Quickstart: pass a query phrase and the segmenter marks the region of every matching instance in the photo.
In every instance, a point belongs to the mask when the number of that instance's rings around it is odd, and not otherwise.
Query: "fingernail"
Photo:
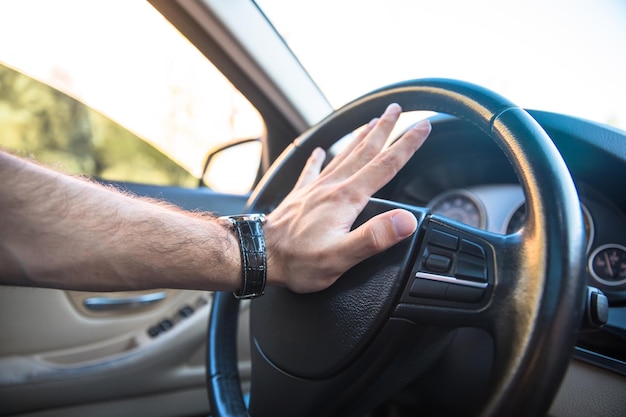
[[[430,122],[428,119],[424,119],[414,125],[412,129],[418,131],[423,131],[430,132],[430,131],[432,127]]]
[[[395,230],[397,236],[401,238],[405,238],[411,235],[415,231],[417,224],[416,218],[410,213],[405,211],[401,211],[391,217],[392,223]]]
[[[385,114],[397,114],[401,112],[402,110],[401,106],[399,104],[395,103],[392,103],[388,105],[385,111]]]
[[[312,158],[316,160],[320,159],[325,158],[325,152],[322,148],[318,147],[314,149],[311,155]]]
[[[367,125],[368,128],[372,127],[378,122],[379,118],[375,117],[377,118],[373,118]]]

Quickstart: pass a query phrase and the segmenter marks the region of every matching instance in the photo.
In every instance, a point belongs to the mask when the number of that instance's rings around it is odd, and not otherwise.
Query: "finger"
[[[358,174],[351,177],[346,185],[347,190],[354,195],[366,195],[370,196],[389,182],[408,161],[424,142],[432,129],[429,120],[423,120],[410,129],[396,142],[384,151],[379,154],[364,167]]]
[[[344,243],[348,249],[346,251],[352,264],[348,268],[366,259],[391,247],[410,236],[414,233],[417,227],[417,221],[414,215],[406,210],[396,209],[378,215],[372,218],[362,225],[348,234]]]
[[[359,142],[346,156],[331,173],[334,180],[342,180],[349,177],[371,161],[380,151],[387,140],[401,113],[402,109],[397,103],[391,103],[364,139]]]
[[[320,148],[316,148],[311,154],[308,159],[299,177],[294,189],[298,189],[310,183],[316,179],[319,175],[322,166],[325,159],[326,154],[324,150]]]
[[[350,155],[353,151],[365,138],[368,135],[378,122],[379,118],[374,118],[362,129],[358,133],[356,137],[339,153],[335,156],[325,169],[325,174],[329,173],[338,165]]]

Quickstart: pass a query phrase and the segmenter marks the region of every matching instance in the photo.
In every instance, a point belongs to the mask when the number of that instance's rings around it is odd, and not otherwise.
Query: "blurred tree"
[[[23,156],[30,156],[43,163],[72,174],[82,174],[106,180],[134,182],[163,185],[195,186],[197,179],[157,149],[136,135],[77,100],[47,85],[33,79],[11,68],[0,64],[0,146]]]

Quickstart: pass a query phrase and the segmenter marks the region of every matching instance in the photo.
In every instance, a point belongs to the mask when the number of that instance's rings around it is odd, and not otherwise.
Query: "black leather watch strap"
[[[265,240],[262,226],[266,217],[262,214],[249,214],[245,215],[224,216],[220,218],[230,222],[238,238],[242,262],[242,281],[241,288],[233,294],[238,298],[249,299],[263,295],[267,276],[267,260]]]

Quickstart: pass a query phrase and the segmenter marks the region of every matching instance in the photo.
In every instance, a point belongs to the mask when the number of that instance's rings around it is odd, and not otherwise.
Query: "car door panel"
[[[165,415],[200,411],[208,412],[206,396],[204,367],[206,322],[211,300],[210,292],[161,289],[133,292],[98,293],[4,286],[0,288],[0,328],[4,331],[0,348],[0,415],[11,415],[53,409],[42,415],[72,415],[72,410],[83,415],[105,410],[116,415],[125,415],[120,410],[143,410],[153,415]],[[247,195],[229,195],[217,193],[205,188],[191,189],[130,184],[113,184],[127,192],[140,196],[159,199],[189,210],[209,211],[218,214],[232,214],[242,212]],[[179,396],[187,401],[172,408],[169,401],[178,401]],[[241,365],[245,368],[247,362],[244,357]],[[155,404],[160,404],[154,413]]]

